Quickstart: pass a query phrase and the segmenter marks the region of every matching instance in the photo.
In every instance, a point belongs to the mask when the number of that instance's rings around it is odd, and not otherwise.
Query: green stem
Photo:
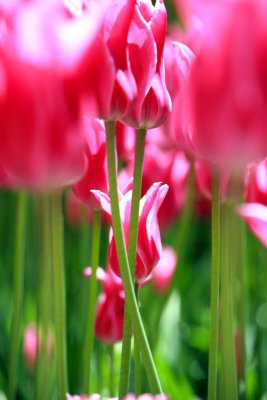
[[[133,187],[131,208],[130,227],[128,251],[128,257],[132,280],[134,280],[136,260],[136,251],[138,236],[139,206],[140,199],[141,195],[142,177],[144,153],[146,133],[145,129],[137,129],[136,132],[135,158]],[[119,391],[119,399],[121,399],[128,393],[130,364],[132,329],[132,323],[129,311],[126,303],[125,310],[123,338],[121,360]]]
[[[141,364],[140,351],[138,347],[138,344],[135,336],[134,341],[134,366],[135,376],[134,374],[135,382],[135,395],[138,396],[141,394]],[[139,285],[137,282],[135,285],[135,293],[138,304],[139,304]]]
[[[212,258],[211,281],[211,311],[210,334],[209,368],[208,379],[208,400],[215,400],[217,395],[217,370],[218,348],[218,323],[219,301],[219,285],[220,263],[220,183],[219,174],[214,166],[213,172],[212,191]]]
[[[131,273],[127,255],[124,237],[121,220],[120,213],[117,183],[116,155],[115,134],[115,125],[114,121],[107,121],[106,124],[107,151],[108,167],[110,194],[112,213],[113,227],[116,245],[122,278],[127,301],[127,308],[130,314],[138,344],[150,383],[152,391],[156,393],[162,393],[161,386],[152,355],[147,339],[140,314],[137,302],[135,296]]]
[[[110,397],[114,397],[115,393],[115,365],[114,348],[114,344],[110,344],[109,347],[110,365],[109,384],[109,393]]]
[[[54,297],[55,336],[56,340],[56,344],[55,348],[56,352],[57,379],[58,389],[58,399],[65,400],[68,389],[67,372],[67,360],[66,337],[66,297],[65,280],[64,257],[64,231],[62,211],[62,196],[61,192],[53,192],[50,197],[51,211],[50,215],[51,219],[52,255],[53,262],[52,262]]]
[[[38,283],[38,318],[37,329],[42,341],[43,345],[41,349],[37,349],[37,363],[35,385],[35,396],[36,400],[45,400],[51,398],[51,374],[49,364],[51,361],[47,344],[49,332],[51,302],[51,296],[47,296],[50,290],[52,282],[51,277],[51,273],[52,257],[51,252],[52,248],[51,239],[50,210],[50,203],[48,195],[44,194],[39,199],[39,246],[40,256],[39,260]]]
[[[229,206],[225,205],[222,209],[222,240],[221,263],[221,310],[222,320],[221,343],[222,363],[221,367],[222,385],[222,399],[230,399],[234,400],[238,398],[236,365],[235,352],[235,336],[233,320],[233,279],[234,267],[232,259],[232,245],[231,241],[232,237],[231,232],[232,227],[229,221],[234,217],[231,213]]]
[[[84,361],[84,383],[85,393],[89,394],[90,390],[91,372],[94,339],[95,319],[96,308],[97,298],[97,268],[99,264],[99,251],[100,247],[101,227],[101,210],[95,208],[94,213],[94,217],[92,239],[92,258],[91,262],[92,274],[90,278],[89,310],[87,330],[85,342]]]
[[[21,330],[22,304],[23,300],[24,284],[25,251],[26,233],[27,199],[25,192],[20,192],[18,196],[16,233],[16,244],[14,273],[13,300],[13,311],[11,325],[10,353],[9,356],[9,376],[8,399],[11,400],[15,399],[17,385],[18,375],[19,347]]]

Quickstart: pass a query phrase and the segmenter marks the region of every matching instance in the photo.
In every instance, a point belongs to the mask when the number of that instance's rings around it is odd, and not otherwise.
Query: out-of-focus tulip
[[[163,0],[157,0],[155,6],[153,6],[151,0],[138,0],[135,9],[135,11],[128,35],[128,47],[130,64],[137,86],[137,96],[133,103],[133,108],[123,118],[124,123],[135,128],[142,127],[147,129],[161,125],[166,118],[171,108],[171,103],[169,94],[166,87],[165,78],[165,70],[163,56],[163,52],[167,26],[167,15]]]
[[[0,156],[1,164],[10,176],[12,186],[24,186],[32,188],[43,188],[66,185],[78,179],[85,172],[84,145],[84,139],[81,124],[80,102],[74,81],[78,61],[86,49],[89,54],[93,41],[102,25],[103,13],[98,6],[99,15],[94,11],[91,16],[92,20],[81,18],[78,25],[77,18],[68,17],[62,2],[56,0],[48,2],[16,2],[4,10],[3,23],[7,21],[8,28],[2,38],[0,47],[1,61],[0,120],[1,124],[0,141],[1,141]],[[88,63],[88,75],[93,71]]]
[[[185,111],[188,127],[188,143],[197,156],[215,162],[223,162],[234,167],[267,155],[267,116],[266,112],[267,98],[266,70],[267,66],[266,48],[267,44],[267,6],[265,1],[259,0],[222,1],[224,0],[214,1],[200,2],[203,6],[201,34],[201,45],[192,64],[188,90],[187,104]],[[251,51],[246,51],[247,47]]]
[[[267,206],[257,203],[247,203],[247,204],[239,206],[238,209],[239,214],[244,217],[249,226],[252,231],[265,247],[267,247]]]
[[[246,191],[246,201],[250,203],[259,203],[263,205],[267,206],[267,159],[265,159],[258,163],[251,165],[248,171]]]
[[[168,186],[160,183],[154,183],[140,200],[140,206],[138,232],[137,254],[136,259],[135,278],[137,282],[140,282],[148,276],[159,260],[161,255],[162,247],[157,217],[158,211],[168,191]],[[132,182],[120,194],[120,210],[124,233],[126,244],[128,247],[132,193]],[[120,277],[120,270],[113,231],[112,229],[110,233],[109,254],[109,263],[113,271]],[[112,223],[110,198],[102,192],[93,190],[92,192]]]
[[[199,191],[206,199],[211,200],[212,196],[212,164],[204,160],[199,159],[195,161],[195,168],[196,184]],[[230,177],[230,173],[228,171],[221,169],[220,172],[220,185],[221,199],[223,200],[226,196],[227,186],[229,182]]]
[[[175,270],[177,263],[177,257],[176,253],[173,248],[168,246],[164,246],[162,251],[162,255],[160,260],[152,272],[152,281],[153,285],[158,293],[162,293],[162,294],[166,293],[171,283]]]
[[[147,140],[147,144],[145,150],[143,173],[142,193],[145,193],[152,184],[158,179],[169,186],[169,189],[164,202],[158,213],[158,217],[160,226],[166,226],[172,222],[176,218],[183,207],[186,195],[186,187],[190,164],[183,151],[178,151],[175,147],[170,147],[167,141],[160,143],[162,137],[164,137],[164,131],[160,128],[148,131]]]
[[[107,167],[106,150],[105,129],[103,121],[93,118],[85,118],[86,125],[85,129],[86,147],[86,159],[87,163],[86,172],[82,179],[77,182],[73,187],[75,195],[86,205],[96,206],[94,197],[89,190],[93,189],[97,189],[108,193],[108,184]]]
[[[52,337],[50,332],[48,332],[46,349],[43,349],[43,343],[41,337],[39,332],[38,334],[37,328],[33,324],[29,324],[26,328],[24,332],[23,345],[23,352],[26,363],[29,369],[34,369],[36,364],[37,358],[37,353],[40,351],[46,351],[49,358],[52,352],[53,346],[53,342]]]
[[[122,282],[120,278],[114,274],[110,268],[106,272],[101,268],[97,268],[97,277],[103,286],[103,291],[100,295],[96,309],[95,330],[96,337],[100,340],[109,343],[113,343],[122,340],[123,334],[124,308],[125,300],[125,296]],[[91,276],[92,272],[90,266],[84,270],[84,276]]]
[[[185,125],[183,121],[183,101],[188,83],[189,75],[192,62],[194,58],[193,52],[184,44],[177,42],[170,42],[170,38],[166,43],[164,51],[164,58],[166,70],[166,82],[172,101],[172,111],[164,124],[164,128],[166,132],[180,149],[189,150],[184,136]]]

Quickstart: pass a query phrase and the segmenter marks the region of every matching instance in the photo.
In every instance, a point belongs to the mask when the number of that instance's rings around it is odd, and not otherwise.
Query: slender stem
[[[211,282],[211,314],[210,337],[209,367],[208,380],[208,400],[212,400],[216,399],[217,393],[217,370],[218,348],[218,324],[219,302],[219,284],[220,262],[220,185],[219,174],[214,166],[213,172],[212,191],[212,259]]]
[[[135,395],[138,396],[141,394],[141,364],[140,351],[138,347],[138,343],[136,341],[136,337],[134,337],[134,360],[135,376],[134,374],[135,382]],[[135,285],[135,290],[136,298],[139,305],[139,285],[137,282]]]
[[[23,300],[24,284],[25,251],[26,233],[27,199],[25,192],[20,192],[18,196],[17,215],[16,236],[16,240],[15,244],[16,248],[15,255],[14,276],[13,297],[13,311],[11,325],[10,353],[9,356],[9,376],[8,399],[11,400],[15,399],[16,390],[17,386],[18,374],[19,348],[21,330],[22,304]]]
[[[234,268],[232,257],[233,250],[232,245],[232,238],[231,231],[232,227],[230,222],[232,218],[234,218],[228,205],[224,205],[222,208],[222,237],[221,260],[221,313],[222,317],[221,346],[222,357],[221,370],[223,395],[221,398],[236,400],[238,398],[236,365],[235,352],[235,335],[233,323],[233,287],[232,282],[233,278]]]
[[[128,251],[129,264],[132,278],[134,280],[136,260],[136,251],[138,236],[139,206],[141,194],[142,177],[144,153],[146,132],[144,129],[137,129],[136,132],[135,158],[133,187],[131,209],[130,227]],[[128,393],[130,364],[132,329],[132,324],[128,309],[126,304],[125,310],[123,338],[121,361],[119,392],[119,399],[121,399]]]
[[[109,393],[110,397],[114,397],[115,393],[115,365],[114,348],[114,344],[110,344],[109,347],[110,365],[109,384]]]
[[[127,308],[130,313],[135,333],[142,356],[151,387],[152,391],[156,393],[162,393],[161,386],[152,355],[147,339],[140,314],[134,291],[130,268],[127,255],[124,237],[121,221],[117,185],[116,153],[115,136],[115,125],[114,121],[107,121],[106,124],[107,149],[108,169],[109,179],[110,195],[112,211],[113,228],[120,267],[125,292],[127,301]]]
[[[52,249],[51,237],[50,212],[50,203],[48,195],[45,194],[39,197],[39,243],[40,259],[39,263],[40,265],[38,273],[38,317],[37,330],[39,335],[41,335],[41,342],[43,345],[41,348],[37,347],[37,363],[35,385],[35,396],[36,400],[45,400],[51,397],[51,373],[48,363],[51,362],[49,352],[47,345],[49,336],[50,310],[52,302],[51,296],[46,295],[50,292],[52,282],[51,275],[52,257],[51,253]]]
[[[89,393],[90,390],[91,372],[94,339],[95,318],[97,297],[97,269],[99,262],[99,254],[101,231],[101,210],[95,208],[94,215],[92,243],[92,258],[91,262],[92,274],[90,280],[89,308],[88,322],[85,341],[84,364],[84,383],[85,393]]]
[[[54,298],[55,334],[56,340],[56,357],[57,373],[58,395],[58,399],[65,400],[68,389],[67,368],[66,332],[66,297],[65,280],[64,257],[64,232],[62,210],[62,197],[61,192],[53,192],[50,197],[51,205],[51,225],[52,247],[52,256],[53,260],[52,265],[53,276]]]

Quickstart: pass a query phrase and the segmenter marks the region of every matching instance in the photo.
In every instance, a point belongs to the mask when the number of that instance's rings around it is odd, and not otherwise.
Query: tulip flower
[[[168,186],[160,183],[154,183],[140,201],[137,252],[135,274],[136,281],[140,282],[147,277],[160,259],[162,248],[158,223],[157,217],[158,211],[168,191]],[[120,209],[122,222],[126,244],[128,247],[132,192],[132,181],[121,193],[120,191]],[[110,266],[115,273],[120,277],[120,269],[113,231],[111,228],[109,247],[109,262]],[[110,198],[105,193],[95,190],[92,191],[99,204],[103,209],[112,224],[112,218]]]
[[[86,140],[86,156],[87,166],[85,175],[72,187],[75,194],[81,201],[87,205],[91,204],[94,208],[94,198],[89,189],[97,189],[108,193],[108,185],[107,166],[106,153],[105,130],[104,123],[98,119],[92,118],[85,118],[86,128],[85,136]]]
[[[95,101],[96,115],[100,118],[113,120],[121,118],[132,106],[132,102],[136,94],[136,83],[130,67],[127,46],[127,38],[130,24],[132,20],[134,11],[135,4],[135,0],[126,0],[118,1],[112,0],[109,4],[103,27],[92,47],[86,52],[81,60],[77,73],[77,77],[80,89],[86,98]],[[94,73],[90,74],[86,65],[93,65]]]
[[[129,58],[130,64],[137,86],[137,95],[133,102],[133,108],[121,119],[125,124],[137,128],[143,128],[147,129],[161,125],[166,118],[171,108],[171,101],[166,87],[165,78],[165,70],[163,56],[163,52],[167,26],[167,15],[163,0],[157,0],[155,7],[150,0],[138,0],[135,8],[135,12],[131,23],[127,40],[128,44]]]
[[[1,165],[11,177],[12,186],[21,186],[33,188],[43,188],[66,185],[78,179],[85,172],[85,160],[83,152],[85,144],[81,120],[80,102],[73,79],[78,61],[83,53],[85,46],[89,54],[92,43],[100,28],[103,17],[103,12],[98,16],[96,12],[91,14],[95,17],[89,25],[88,19],[81,18],[78,26],[76,18],[68,18],[62,2],[55,1],[51,2],[21,2],[19,6],[15,7],[14,15],[3,38],[3,42],[0,50],[2,76],[1,81],[0,112],[1,130],[0,134],[1,146],[0,153]],[[9,22],[12,14],[8,14],[3,17]],[[92,72],[88,63],[88,73]]]
[[[23,350],[24,358],[29,369],[34,369],[36,364],[37,358],[37,352],[42,350],[43,345],[41,337],[37,330],[36,326],[29,324],[26,328],[24,332],[23,345]],[[47,341],[47,345],[46,349],[48,356],[51,356],[52,351],[53,347],[53,340],[50,332],[48,332]]]
[[[265,75],[267,64],[266,52],[267,38],[266,26],[267,20],[267,9],[266,2],[253,0],[225,1],[220,0],[202,3],[204,9],[201,30],[201,45],[192,64],[187,95],[187,104],[185,112],[188,126],[188,142],[196,155],[212,162],[225,162],[235,167],[265,156],[267,151],[267,117],[266,113],[267,97],[267,89]],[[248,47],[251,51],[245,51]]]
[[[246,191],[246,201],[249,203],[259,203],[263,205],[267,206],[267,159],[265,159],[258,163],[251,165],[248,171]]]
[[[123,286],[121,279],[114,274],[110,268],[106,272],[101,268],[97,268],[97,278],[103,285],[103,291],[99,298],[96,310],[95,327],[95,333],[97,338],[102,341],[109,343],[114,343],[121,340],[123,335],[124,308],[125,296]],[[84,270],[84,276],[91,276],[92,272],[90,266]]]
[[[154,287],[157,292],[162,294],[166,293],[171,283],[175,270],[177,263],[177,257],[176,252],[172,248],[168,246],[164,246],[162,252],[162,256],[152,273],[152,282]]]
[[[185,45],[178,42],[170,42],[170,38],[166,43],[164,51],[164,58],[166,70],[166,82],[172,101],[172,111],[164,124],[164,129],[169,136],[180,149],[184,149],[185,151],[189,151],[185,137],[183,115],[183,103],[188,83],[191,65],[194,59],[194,53]]]

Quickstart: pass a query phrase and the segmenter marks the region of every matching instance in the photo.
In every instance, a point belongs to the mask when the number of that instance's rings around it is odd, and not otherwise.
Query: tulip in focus
[[[138,232],[137,255],[136,261],[135,276],[136,281],[140,283],[143,280],[149,275],[159,260],[161,256],[162,247],[157,217],[159,209],[168,191],[168,186],[160,183],[154,183],[141,199],[140,204]],[[132,193],[132,180],[120,194],[120,209],[122,222],[126,244],[128,247]],[[109,247],[109,262],[110,266],[115,273],[120,277],[120,269],[113,231],[111,228]],[[112,224],[112,219],[110,198],[103,192],[93,190],[92,192]]]
[[[122,120],[127,125],[136,128],[142,128],[147,129],[159,126],[163,123],[171,109],[171,103],[165,80],[165,69],[164,65],[163,54],[167,25],[167,15],[163,0],[157,0],[155,6],[153,6],[151,0],[138,0],[135,9],[134,15],[131,23],[127,40],[129,56],[130,66],[136,82],[137,88],[137,95],[133,102],[133,108],[127,113],[126,113]]]

